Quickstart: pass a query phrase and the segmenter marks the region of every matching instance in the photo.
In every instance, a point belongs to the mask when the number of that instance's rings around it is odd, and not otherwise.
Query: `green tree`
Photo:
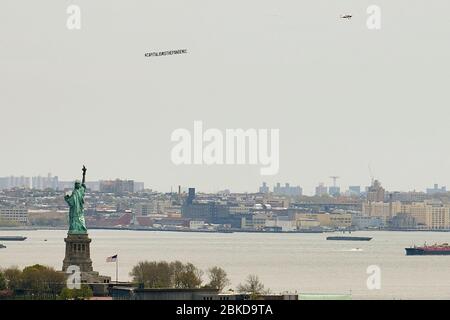
[[[130,275],[135,283],[142,284],[147,288],[199,288],[202,283],[202,271],[200,270],[191,263],[184,264],[179,261],[169,263],[165,261],[155,262],[157,261],[142,261],[133,267]]]
[[[36,265],[25,267],[22,272],[22,280],[21,287],[26,291],[33,294],[51,294],[55,295],[61,292],[62,289],[65,285],[65,275],[61,272],[55,271],[53,268],[37,264]]]
[[[168,262],[164,261],[159,262],[153,261],[152,262],[144,261],[145,262],[140,262],[136,265],[135,265],[129,275],[132,276],[134,282],[142,284],[147,288],[168,288],[172,286],[172,271],[170,266]]]
[[[227,274],[224,269],[216,266],[209,269],[208,270],[208,274],[210,282],[207,285],[207,287],[218,289],[220,291],[222,291],[226,286],[230,284],[230,280],[228,279]]]
[[[82,284],[80,289],[70,289],[66,287],[62,289],[62,290],[59,296],[59,299],[68,300],[74,299],[77,300],[81,300],[88,299],[93,296],[93,293],[91,289],[88,285]]]
[[[64,288],[63,288],[59,296],[59,299],[65,300],[69,300],[72,299],[72,290],[66,287]]]
[[[255,275],[249,275],[246,280],[247,281],[243,284],[239,284],[237,288],[237,291],[241,293],[248,293],[251,295],[252,299],[254,299],[258,296],[265,293],[264,286],[262,282],[260,282],[259,277]]]
[[[3,274],[6,280],[7,288],[13,291],[14,291],[21,288],[22,286],[22,271],[17,267],[12,267],[3,270]]]
[[[7,288],[7,281],[5,276],[3,272],[0,269],[0,291],[2,290],[6,290]]]
[[[184,264],[179,261],[172,262],[173,277],[174,281],[173,282],[175,288],[183,288],[187,289],[198,288],[202,285],[202,278],[203,272],[191,263]]]
[[[79,297],[85,298],[89,298],[93,296],[93,292],[89,285],[83,285],[82,285],[80,290],[79,288]]]

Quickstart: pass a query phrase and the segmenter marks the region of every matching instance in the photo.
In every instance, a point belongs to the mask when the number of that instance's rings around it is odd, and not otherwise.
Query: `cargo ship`
[[[436,244],[429,246],[425,244],[424,246],[420,247],[418,247],[414,246],[409,248],[405,248],[406,252],[406,255],[450,255],[450,247],[447,242],[442,244]]]
[[[19,236],[0,236],[0,241],[23,241],[27,239],[27,237]]]
[[[365,237],[349,236],[330,236],[325,239],[327,240],[338,240],[355,241],[369,241],[373,238],[369,237]]]

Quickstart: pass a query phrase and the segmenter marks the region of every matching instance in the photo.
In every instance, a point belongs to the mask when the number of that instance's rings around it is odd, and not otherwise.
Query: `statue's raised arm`
[[[82,173],[83,173],[82,176],[82,185],[85,185],[85,178],[86,172],[87,170],[85,166],[83,164]]]

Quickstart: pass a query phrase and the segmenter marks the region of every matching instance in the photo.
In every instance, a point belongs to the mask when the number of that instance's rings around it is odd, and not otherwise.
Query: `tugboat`
[[[436,244],[429,246],[425,244],[421,247],[416,247],[415,245],[409,248],[405,248],[406,252],[406,255],[450,255],[450,247],[448,243],[445,243],[441,244]]]

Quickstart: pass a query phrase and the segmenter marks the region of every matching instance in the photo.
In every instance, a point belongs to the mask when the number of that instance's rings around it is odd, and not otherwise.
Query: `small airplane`
[[[350,20],[352,17],[352,15],[350,14],[344,14],[346,15],[341,15],[340,18],[342,19],[346,19]]]

